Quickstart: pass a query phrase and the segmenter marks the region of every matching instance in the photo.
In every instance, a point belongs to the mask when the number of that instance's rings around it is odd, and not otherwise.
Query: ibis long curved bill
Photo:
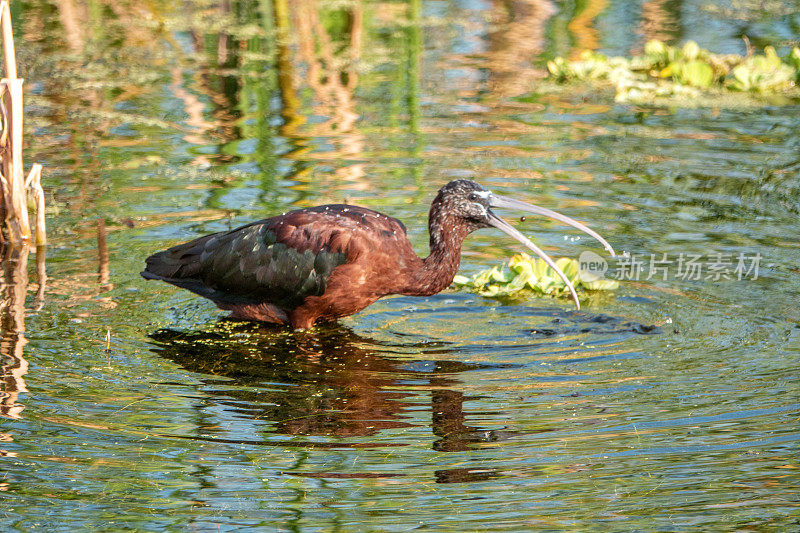
[[[511,198],[501,196],[490,193],[488,196],[489,207],[493,207],[514,209],[545,216],[574,227],[586,233],[594,238],[602,244],[612,257],[616,256],[613,248],[607,241],[596,232],[583,224],[571,218],[546,208],[541,207]]]
[[[559,276],[564,281],[572,296],[577,309],[580,310],[580,303],[574,287],[566,275],[547,254],[507,222],[490,211],[488,213],[489,223],[525,245],[546,262]]]

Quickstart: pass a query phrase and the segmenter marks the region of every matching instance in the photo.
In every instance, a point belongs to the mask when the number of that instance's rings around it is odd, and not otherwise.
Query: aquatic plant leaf
[[[482,271],[471,277],[456,276],[452,284],[457,288],[467,288],[485,297],[496,297],[511,296],[528,292],[557,296],[569,296],[566,285],[559,275],[541,259],[532,257],[524,253],[513,256],[508,263],[508,271],[502,266],[496,266]],[[612,290],[618,288],[618,282],[611,280],[597,280],[601,283],[583,283],[580,278],[578,261],[568,258],[559,258],[554,262],[565,274],[575,288],[582,287],[587,290]]]
[[[758,92],[775,91],[786,88],[796,76],[795,69],[781,61],[773,47],[767,46],[764,51],[766,55],[749,57],[732,70],[735,80],[731,85],[735,89],[743,91],[754,91]]]
[[[508,283],[515,277],[511,274],[506,272],[499,267],[495,267],[491,269],[491,281],[495,281],[503,283]]]
[[[532,267],[533,275],[539,280],[543,282],[549,278],[557,276],[549,267],[544,261],[537,261],[531,258],[529,258]],[[548,270],[550,272],[548,275]]]
[[[788,57],[787,61],[795,70],[795,76],[798,82],[800,79],[800,47],[794,47]]]
[[[499,285],[489,285],[482,288],[479,292],[483,296],[489,297],[498,296],[504,294],[503,287]]]
[[[586,282],[583,283],[583,288],[590,290],[616,290],[619,286],[619,282],[615,280],[603,279]]]
[[[525,253],[524,253],[514,255],[509,261],[509,268],[518,274],[521,274],[525,272],[532,273],[534,264],[532,257]]]
[[[466,285],[470,283],[471,282],[470,278],[467,277],[462,275],[456,275],[453,280],[453,284],[458,285]]]
[[[681,64],[678,70],[678,79],[682,84],[698,87],[705,88],[710,86],[714,77],[714,73],[712,67],[700,60],[694,60]]]
[[[547,68],[550,73],[550,75],[560,82],[567,80],[571,75],[571,69],[567,60],[561,57],[556,57],[555,59],[547,62]]]
[[[684,45],[682,49],[682,54],[684,59],[688,61],[696,60],[699,56],[701,50],[699,46],[695,41],[689,40]]]
[[[649,68],[657,68],[660,66],[666,65],[669,61],[669,51],[667,45],[658,40],[651,40],[646,43],[644,48],[645,58],[649,63]]]
[[[485,270],[480,273],[474,277],[472,281],[472,285],[477,288],[481,288],[487,285],[491,278],[491,269]]]
[[[572,282],[576,281],[579,275],[579,267],[578,262],[572,259],[566,258],[560,258],[555,262],[558,267],[564,272],[568,279]]]
[[[510,282],[505,286],[505,290],[510,294],[523,290],[527,287],[535,290],[538,280],[530,274],[523,274],[517,276]]]

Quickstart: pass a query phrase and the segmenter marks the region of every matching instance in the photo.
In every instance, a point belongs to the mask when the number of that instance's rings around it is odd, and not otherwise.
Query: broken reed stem
[[[35,238],[35,242],[36,246],[41,246],[46,244],[45,200],[44,193],[41,183],[41,176],[42,166],[36,162],[32,167],[25,184],[26,189],[30,189],[33,195],[33,199],[36,207]]]
[[[0,5],[0,33],[2,33],[3,57],[5,76],[0,83],[0,117],[2,129],[0,133],[0,187],[2,187],[2,207],[0,211],[5,222],[3,230],[0,234],[0,243],[6,238],[13,244],[31,243],[31,231],[28,213],[27,187],[30,187],[36,206],[36,245],[46,244],[46,235],[44,217],[44,195],[41,185],[41,165],[34,164],[26,181],[24,177],[22,156],[23,136],[23,80],[18,78],[9,5],[7,0],[1,0]]]

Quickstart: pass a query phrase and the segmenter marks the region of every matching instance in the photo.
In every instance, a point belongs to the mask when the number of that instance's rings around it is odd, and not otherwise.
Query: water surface
[[[27,78],[27,160],[44,163],[50,206],[45,285],[39,255],[6,253],[3,287],[0,518],[5,530],[273,531],[578,530],[790,529],[798,525],[800,258],[800,105],[731,109],[666,109],[614,104],[612,95],[567,89],[557,94],[536,91],[547,58],[588,48],[628,55],[653,36],[677,43],[689,37],[716,52],[744,53],[743,32],[756,44],[797,42],[798,14],[714,13],[697,2],[419,2],[234,1],[221,5],[197,0],[176,7],[167,2],[19,2],[14,14],[22,74]],[[387,297],[352,318],[307,332],[229,322],[211,304],[173,287],[140,279],[144,256],[175,243],[299,207],[346,200],[403,219],[418,253],[425,252],[427,208],[438,187],[457,177],[473,178],[499,193],[541,204],[588,223],[642,264],[639,272],[612,260],[608,274],[628,273],[616,294],[587,296],[579,313],[566,300],[534,299],[501,302],[451,290],[429,298]],[[553,255],[575,257],[596,243],[552,222],[529,217],[516,225]],[[461,273],[469,274],[498,263],[520,249],[503,235],[484,229],[465,242]]]

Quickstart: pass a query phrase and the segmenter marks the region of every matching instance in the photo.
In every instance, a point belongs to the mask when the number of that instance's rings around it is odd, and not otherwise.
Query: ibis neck
[[[438,293],[448,287],[452,282],[458,270],[460,262],[462,243],[471,230],[459,220],[449,216],[441,216],[437,213],[432,213],[429,221],[430,243],[430,255],[422,260],[414,276],[414,286],[412,290],[414,295],[430,295]]]

